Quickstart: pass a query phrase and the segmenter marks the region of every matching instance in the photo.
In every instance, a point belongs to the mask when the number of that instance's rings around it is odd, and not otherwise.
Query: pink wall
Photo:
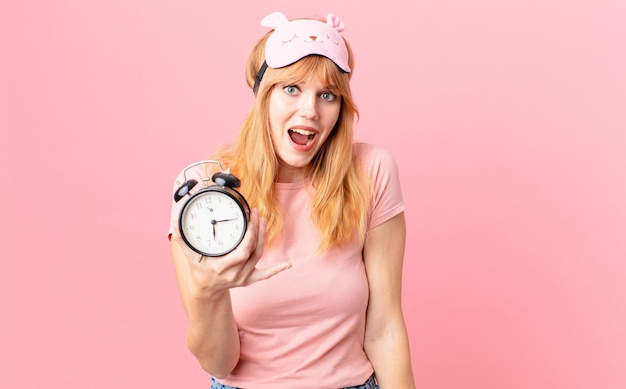
[[[403,302],[411,338],[415,374],[419,388],[626,388],[626,46],[625,1],[453,0],[414,2],[317,1],[309,2],[199,1],[6,1],[0,2],[0,148],[1,168],[0,388],[207,388],[207,377],[185,349],[185,317],[178,297],[165,234],[169,210],[171,180],[184,165],[202,158],[215,144],[231,141],[253,96],[243,82],[243,64],[253,40],[266,30],[259,26],[260,17],[279,9],[290,17],[340,14],[357,57],[353,88],[362,113],[357,138],[386,146],[397,156],[404,184],[409,229]]]

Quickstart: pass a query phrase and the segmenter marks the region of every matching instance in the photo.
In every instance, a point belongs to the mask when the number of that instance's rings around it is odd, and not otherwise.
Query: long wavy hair
[[[254,103],[242,124],[238,138],[234,144],[216,151],[211,157],[222,160],[241,180],[241,191],[252,207],[257,207],[261,215],[267,219],[267,244],[271,245],[280,235],[284,222],[280,207],[275,197],[274,183],[278,173],[279,163],[270,134],[269,107],[270,94],[277,83],[296,84],[316,76],[336,94],[341,97],[341,107],[339,117],[329,137],[312,161],[309,177],[313,188],[311,217],[321,234],[320,250],[325,250],[351,242],[356,236],[362,244],[365,238],[367,213],[370,199],[369,181],[365,177],[353,151],[353,136],[354,124],[358,117],[358,110],[352,97],[349,83],[351,74],[345,73],[326,57],[311,55],[281,69],[267,68],[259,87]],[[252,49],[247,62],[246,77],[248,85],[252,88],[255,77],[265,58],[264,47],[269,31]],[[350,68],[354,69],[352,50],[348,47]]]

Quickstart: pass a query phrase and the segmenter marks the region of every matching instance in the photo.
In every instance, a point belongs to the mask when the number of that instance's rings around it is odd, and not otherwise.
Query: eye
[[[337,97],[334,93],[330,92],[324,92],[320,94],[321,99],[322,99],[325,101],[330,102],[335,101]]]
[[[297,87],[293,85],[286,85],[288,86],[284,86],[283,89],[288,95],[293,95],[297,94],[299,90],[298,87]]]

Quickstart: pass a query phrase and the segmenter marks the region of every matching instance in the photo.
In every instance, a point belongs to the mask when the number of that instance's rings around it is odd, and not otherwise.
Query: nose
[[[299,115],[304,118],[309,119],[317,119],[319,114],[318,109],[318,99],[316,93],[304,93],[301,95],[300,102],[298,110],[299,110]]]

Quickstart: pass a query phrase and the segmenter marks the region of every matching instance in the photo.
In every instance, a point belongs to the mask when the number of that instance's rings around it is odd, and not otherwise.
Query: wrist
[[[207,288],[195,288],[189,293],[190,302],[191,304],[204,306],[209,305],[220,305],[221,302],[226,301],[230,302],[230,296],[229,289],[214,290]]]

